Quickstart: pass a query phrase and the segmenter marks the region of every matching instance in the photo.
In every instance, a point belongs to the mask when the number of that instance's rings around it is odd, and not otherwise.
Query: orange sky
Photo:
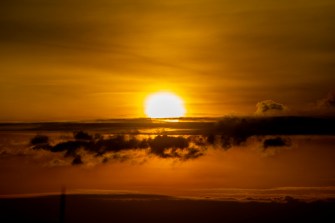
[[[187,0],[173,1],[137,0],[53,1],[36,0],[32,1],[15,0],[2,3],[0,10],[0,121],[25,121],[78,120],[122,117],[144,117],[143,103],[146,96],[152,92],[166,90],[174,92],[182,97],[185,101],[188,116],[218,116],[230,114],[253,114],[256,110],[255,106],[259,101],[270,99],[286,105],[293,111],[304,110],[321,98],[334,88],[335,78],[334,72],[335,4],[333,0],[307,1],[290,0],[278,1],[256,1]]]

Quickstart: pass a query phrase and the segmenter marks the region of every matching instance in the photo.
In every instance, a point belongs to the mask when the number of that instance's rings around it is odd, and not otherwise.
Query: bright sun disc
[[[168,92],[158,92],[160,93],[155,93],[148,96],[145,102],[145,112],[148,117],[153,118],[171,118],[180,117],[184,116],[185,112],[185,110],[182,99],[176,95]]]

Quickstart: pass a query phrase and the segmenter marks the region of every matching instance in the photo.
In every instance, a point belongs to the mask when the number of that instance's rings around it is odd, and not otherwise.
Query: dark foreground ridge
[[[155,223],[159,222],[163,223],[172,222],[176,223],[231,222],[281,222],[334,222],[335,218],[333,212],[335,209],[335,200],[317,201],[309,203],[288,199],[286,203],[245,202],[229,201],[185,199],[158,195],[139,195],[125,194],[123,195],[67,195],[66,199],[65,222],[79,222],[83,223],[94,222],[124,222],[122,223],[134,222]],[[48,223],[59,222],[59,208],[60,196],[47,196],[43,197],[23,198],[16,198],[0,199],[0,222],[44,222]]]

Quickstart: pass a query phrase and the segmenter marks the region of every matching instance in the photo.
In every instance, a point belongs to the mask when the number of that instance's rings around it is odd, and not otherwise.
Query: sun
[[[145,105],[145,112],[148,117],[153,118],[175,118],[184,116],[185,112],[186,112],[183,101],[181,98],[174,94],[169,92],[157,92],[159,93],[154,93],[150,95],[146,98]]]

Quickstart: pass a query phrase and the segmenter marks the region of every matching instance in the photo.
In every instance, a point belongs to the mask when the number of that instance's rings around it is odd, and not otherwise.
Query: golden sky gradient
[[[146,95],[156,91],[171,91],[184,99],[188,116],[218,116],[230,114],[253,114],[259,101],[270,99],[283,104],[293,111],[306,110],[312,104],[334,89],[335,77],[335,43],[335,4],[333,0],[306,1],[298,0],[269,1],[265,0],[256,1],[244,0],[235,1],[225,0],[171,0],[167,1],[145,0],[116,0],[74,1],[13,0],[1,2],[0,13],[0,121],[85,120],[83,119],[145,117],[143,105]]]

